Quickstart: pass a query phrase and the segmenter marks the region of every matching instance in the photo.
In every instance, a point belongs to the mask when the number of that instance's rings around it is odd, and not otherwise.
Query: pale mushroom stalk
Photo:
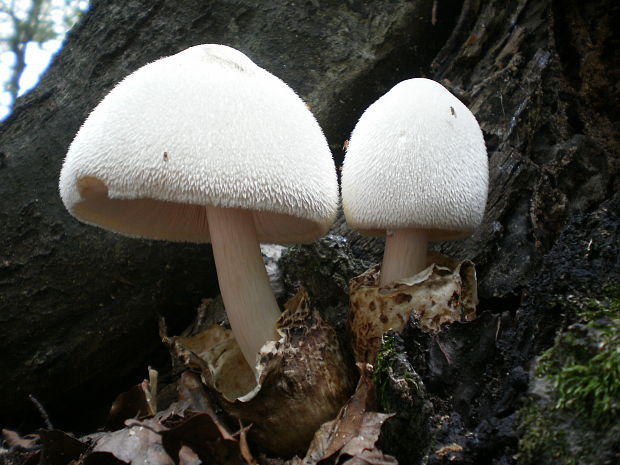
[[[255,370],[259,350],[268,341],[277,339],[275,324],[280,315],[280,311],[272,290],[264,264],[251,211],[247,210],[206,206],[211,240],[221,294],[231,327],[242,352],[250,367]]]
[[[426,260],[428,240],[428,235],[426,231],[422,229],[398,229],[387,231],[383,259],[380,276],[380,282],[381,286],[386,285],[393,281],[414,275],[426,268]]]

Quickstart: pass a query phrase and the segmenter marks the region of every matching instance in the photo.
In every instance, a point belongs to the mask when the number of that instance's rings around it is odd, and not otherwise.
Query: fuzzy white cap
[[[335,168],[327,142],[318,124],[304,102],[283,82],[255,64],[241,52],[223,45],[197,45],[175,55],[158,60],[135,71],[115,87],[89,115],[69,148],[60,176],[59,190],[66,208],[81,221],[131,236],[193,242],[209,242],[209,231],[204,205],[252,209],[260,242],[302,242],[312,240],[324,234],[334,220],[338,204],[338,189]]]
[[[383,234],[386,230],[412,228],[428,230],[430,240],[454,239],[469,234],[482,220],[486,204],[488,184],[488,163],[483,135],[475,118],[468,108],[440,84],[431,80],[418,78],[404,81],[396,85],[366,110],[352,132],[342,170],[342,197],[344,212],[349,226],[368,234]]]

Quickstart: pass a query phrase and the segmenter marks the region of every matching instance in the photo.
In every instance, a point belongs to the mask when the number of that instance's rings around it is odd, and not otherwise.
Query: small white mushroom
[[[212,242],[220,288],[233,331],[248,363],[254,368],[258,351],[266,341],[276,337],[275,324],[280,312],[269,284],[258,242],[294,243],[311,241],[325,233],[335,217],[338,201],[337,177],[329,148],[320,127],[302,100],[283,82],[255,64],[240,51],[221,45],[200,45],[141,67],[118,84],[91,113],[71,144],[60,175],[60,194],[67,209],[81,221],[129,236],[187,242]]]
[[[488,185],[488,164],[484,139],[478,123],[470,110],[440,84],[428,79],[418,78],[400,82],[366,110],[352,132],[343,166],[342,177],[342,193],[344,213],[349,227],[368,234],[387,234],[380,281],[382,285],[414,275],[426,267],[427,244],[429,240],[447,240],[461,238],[471,233],[482,220],[486,204]]]

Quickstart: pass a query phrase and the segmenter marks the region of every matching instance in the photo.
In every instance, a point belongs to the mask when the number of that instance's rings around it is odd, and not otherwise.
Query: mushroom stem
[[[380,285],[383,286],[388,284],[393,281],[412,276],[426,268],[426,262],[428,238],[426,231],[421,229],[403,229],[399,230],[388,231],[386,238],[383,261],[380,276]]]
[[[207,211],[210,235],[221,294],[232,330],[238,344],[251,369],[256,370],[257,355],[261,347],[269,340],[274,340],[278,338],[275,328],[276,322],[280,315],[280,311],[272,290],[264,264],[252,214],[249,210],[216,207],[208,206]]]

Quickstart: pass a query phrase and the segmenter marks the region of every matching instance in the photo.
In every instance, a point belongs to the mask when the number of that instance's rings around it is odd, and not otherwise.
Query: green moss
[[[520,429],[525,431],[519,442],[519,464],[556,463],[566,465],[577,465],[577,460],[566,452],[569,450],[569,441],[565,432],[561,429],[556,428],[555,425],[558,419],[552,414],[542,414],[540,407],[536,401],[529,401],[520,411]]]
[[[592,299],[576,303],[577,308],[575,312],[579,322],[569,326],[567,331],[559,335],[554,346],[541,356],[537,369],[537,376],[547,376],[555,388],[555,408],[573,410],[594,425],[601,427],[606,425],[620,413],[620,299],[615,298],[618,286],[613,286],[600,300]]]
[[[520,428],[523,433],[519,446],[520,464],[554,463],[571,465],[579,463],[598,463],[595,459],[603,449],[600,445],[612,439],[620,430],[620,285],[614,283],[604,288],[603,293],[596,299],[567,299],[563,306],[568,317],[573,323],[557,336],[553,347],[544,352],[538,362],[536,369],[535,391],[540,397],[530,398],[520,412]],[[584,457],[592,457],[591,461],[584,461]]]
[[[389,376],[392,371],[393,365],[397,356],[397,344],[394,336],[387,334],[383,336],[382,345],[378,353],[373,375],[373,381],[375,386],[378,403],[384,411],[390,411],[389,405],[390,381]]]
[[[392,418],[383,425],[380,442],[380,448],[398,459],[400,463],[418,463],[427,451],[430,441],[430,426],[429,422],[432,412],[432,407],[425,392],[424,383],[414,369],[409,361],[399,336],[391,331],[383,335],[382,343],[375,366],[373,377],[378,403],[379,411],[395,414]]]
[[[601,329],[598,336],[599,341],[596,354],[589,358],[585,357],[561,368],[552,378],[558,393],[556,408],[573,408],[593,423],[603,426],[608,423],[620,413],[620,321],[615,321],[614,327]]]

